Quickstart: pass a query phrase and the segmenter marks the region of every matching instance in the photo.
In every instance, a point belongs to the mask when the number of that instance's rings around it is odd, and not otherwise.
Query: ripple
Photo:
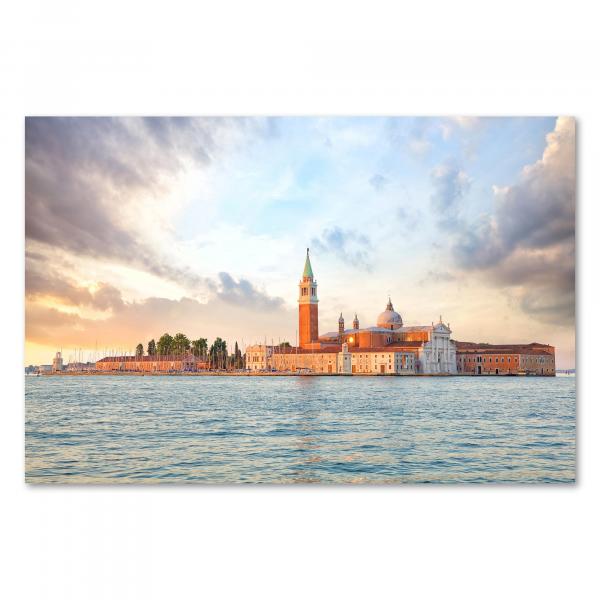
[[[33,483],[368,483],[563,483],[575,481],[576,402],[574,378],[342,378],[132,377],[89,377],[25,378],[26,481]]]

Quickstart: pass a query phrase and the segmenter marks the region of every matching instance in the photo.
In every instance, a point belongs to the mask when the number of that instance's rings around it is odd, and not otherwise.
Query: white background
[[[0,19],[1,205],[3,328],[2,361],[4,380],[0,421],[2,508],[1,542],[4,597],[46,599],[223,597],[310,598],[589,598],[598,596],[598,516],[599,394],[597,390],[598,288],[597,246],[599,146],[598,17],[582,2],[367,2],[215,2],[212,9],[199,8],[200,2],[96,2],[39,1],[3,9]],[[336,487],[210,487],[82,488],[26,486],[23,481],[23,117],[28,114],[284,114],[506,115],[564,114],[578,117],[579,155],[578,236],[578,482],[576,486]]]

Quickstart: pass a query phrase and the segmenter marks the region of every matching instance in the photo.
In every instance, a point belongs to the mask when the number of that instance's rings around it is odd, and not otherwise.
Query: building
[[[52,371],[55,372],[59,372],[63,370],[63,361],[61,352],[56,352],[56,354],[52,362]]]
[[[183,355],[163,355],[141,356],[128,356],[106,357],[96,362],[96,370],[106,372],[106,371],[135,372],[195,372],[207,369],[209,364],[206,361],[191,354]]]
[[[64,369],[67,372],[73,372],[94,371],[96,368],[96,363],[92,362],[69,362]]]
[[[555,376],[555,347],[548,345],[534,343],[519,345],[497,345],[466,342],[456,342],[457,350],[457,371],[461,374],[484,375],[532,375]]]
[[[378,317],[374,327],[360,328],[358,316],[354,316],[352,328],[346,330],[343,315],[339,317],[337,331],[319,335],[317,284],[307,249],[303,273],[299,283],[298,309],[299,329],[299,347],[282,347],[262,345],[250,346],[246,352],[246,368],[252,371],[269,370],[292,372],[308,371],[317,373],[374,374],[456,374],[456,350],[449,325],[442,322],[425,326],[404,326],[400,314],[395,312],[390,298],[385,309]]]
[[[253,345],[246,348],[246,369],[252,371],[259,371],[272,370],[273,366],[271,358],[274,350],[274,346],[260,345]]]
[[[299,343],[300,347],[305,348],[309,347],[313,344],[318,345],[318,309],[317,282],[314,278],[309,255],[309,249],[307,248],[305,264],[302,277],[299,284]]]
[[[395,311],[390,297],[384,311],[378,315],[375,327],[360,328],[358,316],[355,314],[351,329],[345,329],[343,314],[339,315],[337,331],[318,335],[318,307],[317,286],[307,248],[304,270],[299,285],[299,348],[316,352],[323,352],[333,348],[340,352],[342,344],[346,344],[351,355],[357,353],[363,357],[363,368],[366,369],[367,355],[373,355],[370,365],[374,365],[374,356],[379,355],[384,350],[395,355],[411,354],[415,372],[425,374],[456,374],[456,348],[451,338],[451,331],[449,325],[442,322],[441,315],[438,324],[419,326],[404,326],[401,315]],[[360,362],[355,367],[360,368]]]

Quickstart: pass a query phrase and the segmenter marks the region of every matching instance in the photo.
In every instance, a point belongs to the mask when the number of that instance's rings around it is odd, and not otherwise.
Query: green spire
[[[304,278],[314,278],[313,273],[310,261],[309,254],[309,249],[307,248],[306,260],[305,263],[303,275]]]

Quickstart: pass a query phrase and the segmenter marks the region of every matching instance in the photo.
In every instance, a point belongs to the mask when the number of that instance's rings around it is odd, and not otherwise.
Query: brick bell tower
[[[314,277],[309,256],[309,249],[307,248],[306,259],[302,278],[299,284],[299,346],[304,347],[311,343],[318,342],[318,310],[317,283]]]

